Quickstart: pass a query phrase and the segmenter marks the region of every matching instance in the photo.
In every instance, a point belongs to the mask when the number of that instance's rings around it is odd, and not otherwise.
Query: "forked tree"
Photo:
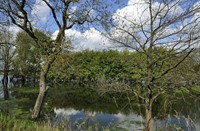
[[[65,30],[71,29],[76,25],[80,25],[86,22],[91,20],[90,15],[92,8],[92,0],[90,1],[81,2],[77,0],[41,0],[39,4],[43,3],[43,5],[46,5],[50,11],[50,14],[47,19],[54,22],[51,28],[55,28],[57,25],[58,32],[55,39],[41,39],[35,35],[34,31],[35,25],[35,20],[37,13],[33,13],[36,9],[32,7],[37,3],[35,1],[23,0],[1,0],[0,5],[1,14],[9,18],[11,24],[13,24],[18,27],[25,31],[37,44],[38,48],[42,48],[42,57],[43,61],[41,64],[41,69],[39,81],[39,94],[36,101],[34,108],[32,112],[32,118],[38,118],[41,110],[42,104],[48,89],[48,87],[46,83],[47,77],[48,72],[52,64],[55,60],[57,55],[61,52],[61,45],[65,38]]]
[[[135,67],[138,69],[138,72],[134,72],[139,75],[134,87],[128,87],[124,86],[120,88],[106,89],[112,91],[127,91],[131,92],[144,102],[145,107],[146,111],[146,120],[145,131],[152,131],[152,112],[153,104],[156,98],[164,93],[168,90],[173,90],[176,84],[171,78],[169,74],[181,64],[191,53],[200,39],[200,4],[198,0],[193,0],[189,1],[185,0],[138,0],[129,0],[127,7],[117,11],[107,22],[103,21],[101,26],[105,27],[105,36],[111,40],[117,47],[127,48],[140,54],[138,61],[133,62]]]

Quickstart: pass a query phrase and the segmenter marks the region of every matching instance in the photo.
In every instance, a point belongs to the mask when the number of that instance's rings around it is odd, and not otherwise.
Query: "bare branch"
[[[56,13],[55,8],[52,7],[49,2],[46,1],[48,0],[43,0],[49,8],[50,8],[53,15],[53,17],[58,27],[61,29],[61,25],[59,21],[58,20]]]

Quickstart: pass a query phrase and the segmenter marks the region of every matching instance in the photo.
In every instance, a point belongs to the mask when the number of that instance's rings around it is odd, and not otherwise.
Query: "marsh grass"
[[[68,122],[66,125],[66,121],[58,122],[52,124],[50,120],[44,121],[39,121],[25,120],[13,118],[11,116],[7,116],[2,114],[0,114],[0,131],[73,131],[73,125],[70,125]],[[80,123],[76,123],[76,127],[78,127],[74,130],[79,131],[97,131],[101,130],[106,131],[124,131],[124,129],[120,128],[115,127],[117,126],[100,127],[97,125],[87,125],[86,121]]]
[[[51,126],[50,122],[36,122],[29,120],[24,120],[13,118],[9,116],[6,116],[2,114],[0,114],[0,131],[57,131],[66,130],[61,128],[63,127],[56,126],[54,127]]]

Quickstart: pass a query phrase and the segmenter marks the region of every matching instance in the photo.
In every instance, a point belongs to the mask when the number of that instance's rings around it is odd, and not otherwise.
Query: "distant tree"
[[[29,79],[36,80],[36,73],[40,71],[40,67],[43,57],[42,59],[42,54],[43,52],[41,48],[38,48],[37,43],[25,32],[20,32],[18,33],[17,33],[15,42],[16,44],[16,55],[13,63],[14,67],[14,70],[16,75],[20,75]],[[46,40],[50,39],[50,37],[45,34],[41,31],[37,29],[33,31],[37,37],[41,39]]]
[[[198,46],[197,46],[196,50],[192,52],[190,56],[186,59],[180,67],[179,66],[177,70],[176,71],[178,75],[179,73],[182,77],[183,81],[185,81],[185,86],[196,86],[200,85],[199,79],[200,75],[200,50]],[[184,74],[183,72],[184,69]],[[175,76],[175,73],[174,74]]]
[[[194,45],[199,42],[200,38],[200,16],[199,18],[200,5],[198,0],[193,0],[189,1],[183,0],[142,0],[140,1],[129,1],[128,6],[122,11],[117,11],[115,15],[110,18],[108,22],[102,22],[103,26],[107,32],[106,37],[108,38],[118,47],[128,48],[138,53],[138,61],[137,65],[132,65],[138,68],[138,74],[140,77],[138,85],[134,87],[127,87],[127,90],[135,95],[144,102],[145,107],[146,111],[146,122],[145,131],[152,131],[152,111],[155,99],[164,93],[168,90],[172,90],[176,83],[171,83],[170,72],[174,71],[189,56],[194,49]],[[122,87],[121,91],[126,89]],[[129,11],[132,10],[132,13],[125,11]],[[126,9],[129,8],[130,10]]]
[[[67,53],[64,53],[58,56],[58,57],[52,66],[50,76],[52,78],[56,81],[58,80],[67,81],[73,80],[79,83],[93,83],[97,82],[98,77],[102,75],[106,76],[106,78],[114,78],[119,80],[120,81],[125,80],[129,81],[133,80],[133,76],[129,75],[136,71],[132,68],[132,67],[130,62],[134,61],[136,56],[135,53],[127,52],[128,53],[123,52],[115,51],[117,50],[101,51],[85,50],[83,51]]]
[[[0,50],[1,64],[1,68],[3,72],[3,76],[2,83],[4,87],[4,98],[7,99],[9,98],[8,90],[9,74],[11,72],[12,68],[12,65],[11,67],[13,60],[13,58],[15,54],[15,47],[12,33],[6,30],[2,30],[4,31],[1,31],[0,40]]]

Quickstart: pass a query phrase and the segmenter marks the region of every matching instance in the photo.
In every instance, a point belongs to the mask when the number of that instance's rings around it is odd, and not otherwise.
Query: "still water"
[[[50,89],[47,95],[42,112],[44,119],[51,119],[52,126],[58,123],[69,127],[73,130],[86,130],[90,128],[94,130],[98,129],[99,130],[109,129],[118,130],[143,130],[145,121],[144,116],[144,109],[143,105],[138,103],[134,100],[129,103],[126,95],[116,94],[109,94],[102,96],[93,89],[88,88],[69,85],[61,85],[50,88]],[[167,102],[166,98],[161,98],[155,102],[154,107],[153,113],[154,117],[153,121],[154,129],[159,130],[182,129],[186,131],[200,131],[200,101],[198,97],[190,98],[192,97],[185,98],[185,102],[182,99],[171,102],[173,100],[168,100],[167,106],[162,104]],[[0,106],[1,112],[7,113],[19,118],[28,119],[34,105],[35,100],[37,96],[37,87],[29,86],[17,87],[9,87],[10,99],[5,101],[3,98],[3,86],[0,87]]]
[[[63,119],[71,123],[67,123],[65,124],[69,124],[74,126],[70,126],[75,130],[77,130],[85,127],[86,128],[89,126],[101,126],[103,130],[103,127],[107,127],[124,130],[128,129],[129,130],[141,130],[145,127],[143,125],[143,121],[144,121],[142,117],[133,113],[127,114],[119,113],[115,114],[111,114],[103,112],[93,112],[87,111],[83,109],[82,110],[78,110],[71,108],[65,109],[63,108],[57,109],[55,107],[54,111],[57,117],[60,122],[64,120]]]

